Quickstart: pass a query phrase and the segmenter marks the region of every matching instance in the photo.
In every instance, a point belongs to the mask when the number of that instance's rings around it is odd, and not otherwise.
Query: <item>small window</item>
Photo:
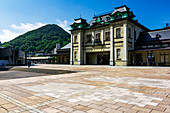
[[[128,31],[128,37],[131,38],[131,28],[129,28]]]
[[[77,40],[77,36],[75,36],[74,39],[74,43],[75,43],[79,42]]]
[[[148,47],[147,46],[143,46],[140,48],[144,49]]]
[[[148,45],[148,48],[153,48],[155,46],[151,45]]]
[[[120,49],[117,49],[117,59],[120,60],[121,59],[120,56]]]
[[[168,44],[162,44],[162,47],[168,47]]]
[[[64,63],[65,59],[65,57],[62,57],[62,63]]]
[[[105,36],[106,39],[104,40],[109,41],[110,41],[110,32],[106,32],[105,34],[106,38]]]
[[[116,38],[121,38],[121,28],[117,28],[116,31]]]
[[[77,61],[77,53],[76,51],[74,57],[75,61]]]
[[[134,41],[136,41],[136,31],[134,31]]]
[[[91,43],[92,41],[92,35],[87,35],[87,43]]]
[[[100,33],[99,33],[97,34],[96,35],[96,40],[100,40]]]
[[[161,47],[161,45],[155,45],[156,49],[158,47]]]
[[[117,15],[115,19],[118,20],[116,19],[121,19],[122,17],[123,16],[119,15],[118,16]]]

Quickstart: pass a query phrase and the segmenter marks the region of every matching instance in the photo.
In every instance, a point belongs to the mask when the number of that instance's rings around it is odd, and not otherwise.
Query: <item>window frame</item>
[[[74,36],[74,44],[77,44],[78,42],[78,36],[76,36],[78,35]]]
[[[110,31],[106,31],[108,32],[105,32],[105,41],[110,41]]]
[[[117,49],[116,52],[116,56],[117,60],[121,60],[121,49]]]
[[[116,38],[121,38],[121,28],[116,28]]]
[[[75,51],[74,54],[74,60],[77,61],[77,51]]]

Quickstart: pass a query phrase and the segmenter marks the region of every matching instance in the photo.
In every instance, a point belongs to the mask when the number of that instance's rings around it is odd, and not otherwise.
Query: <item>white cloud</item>
[[[70,25],[73,23],[67,20],[62,21],[58,19],[55,21],[57,21],[57,25],[58,25],[66,31],[70,33],[70,30],[69,32],[70,29]]]
[[[25,23],[20,23],[20,25],[18,26],[14,24],[10,26],[12,27],[11,28],[22,31],[30,31],[36,29],[45,25],[46,24],[40,23],[32,24],[28,23],[24,24]]]
[[[24,24],[25,23],[20,23],[20,25],[17,25],[13,24],[9,27],[13,29],[11,30],[3,29],[1,34],[0,35],[0,40],[2,43],[5,42],[9,41],[19,36],[19,35],[23,35],[22,34],[32,30],[36,29],[45,25],[47,24],[39,23],[32,24],[28,23]]]
[[[0,40],[2,43],[5,42],[9,41],[14,38],[22,34],[23,33],[19,33],[13,32],[9,30],[4,29],[3,31],[2,29],[2,34],[0,34]]]

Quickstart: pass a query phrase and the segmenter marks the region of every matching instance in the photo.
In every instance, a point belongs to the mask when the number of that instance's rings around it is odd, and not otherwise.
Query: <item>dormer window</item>
[[[122,18],[121,14],[120,16],[119,14],[118,17],[117,15],[115,19],[117,20]]]
[[[161,38],[162,36],[160,34],[156,34],[156,38]]]

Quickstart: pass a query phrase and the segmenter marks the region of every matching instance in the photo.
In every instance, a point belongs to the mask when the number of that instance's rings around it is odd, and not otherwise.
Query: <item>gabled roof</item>
[[[161,30],[155,30],[147,32],[144,32],[139,35],[139,37],[137,41],[137,43],[146,42],[157,41],[166,40],[170,40],[170,29],[163,29]]]
[[[117,12],[124,12],[129,11],[129,8],[125,5],[120,7],[115,8],[115,9],[112,13],[112,15],[116,13]]]
[[[70,43],[65,46],[60,49],[70,49],[71,47],[71,43]]]

